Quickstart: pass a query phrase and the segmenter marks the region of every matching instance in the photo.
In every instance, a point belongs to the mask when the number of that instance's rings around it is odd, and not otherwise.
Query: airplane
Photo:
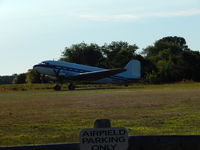
[[[48,61],[44,61],[39,64],[33,66],[33,69],[40,73],[42,76],[46,76],[61,83],[68,82],[69,84],[68,89],[71,90],[75,90],[75,84],[78,83],[118,83],[122,84],[127,85],[132,82],[141,78],[141,65],[140,61],[136,60],[130,60],[127,65],[123,68],[115,69],[108,69],[96,67],[85,65],[68,62],[60,61],[56,61],[46,60]],[[58,91],[62,89],[61,88],[60,84],[56,84],[54,88],[54,89]]]

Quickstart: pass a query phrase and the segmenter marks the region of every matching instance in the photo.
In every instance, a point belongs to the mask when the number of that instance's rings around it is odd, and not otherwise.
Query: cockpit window
[[[43,62],[40,64],[45,65],[49,65],[49,63],[47,62]]]

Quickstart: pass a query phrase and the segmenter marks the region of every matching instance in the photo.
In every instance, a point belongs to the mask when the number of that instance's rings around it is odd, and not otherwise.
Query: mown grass
[[[79,131],[84,128],[92,128],[94,120],[100,118],[107,118],[111,120],[113,127],[125,127],[131,135],[180,134],[200,134],[200,83],[178,83],[180,84],[152,85],[134,85],[126,87],[107,85],[95,85],[79,86],[76,91],[64,91],[56,92],[51,89],[52,85],[33,85],[25,90],[18,88],[15,90],[8,86],[6,90],[0,92],[0,145],[15,145],[38,144],[63,143],[70,142],[79,142]]]

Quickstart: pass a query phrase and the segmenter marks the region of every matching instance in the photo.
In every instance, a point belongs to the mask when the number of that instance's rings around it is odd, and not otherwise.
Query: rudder
[[[126,78],[133,79],[140,79],[141,77],[141,64],[139,60],[130,60],[126,66],[125,67],[126,71],[120,74],[120,76],[122,76]]]

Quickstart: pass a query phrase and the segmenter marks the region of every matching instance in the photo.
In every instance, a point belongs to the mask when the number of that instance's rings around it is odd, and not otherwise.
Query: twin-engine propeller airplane
[[[34,69],[42,75],[44,76],[48,76],[48,77],[57,81],[61,83],[66,82],[70,83],[68,87],[69,90],[74,90],[75,88],[75,84],[78,83],[118,83],[126,85],[138,79],[140,79],[141,75],[141,66],[140,61],[136,60],[130,60],[127,65],[123,68],[117,69],[107,69],[95,67],[84,65],[74,63],[59,61],[44,61],[41,63],[34,66],[33,69]],[[60,90],[61,88],[60,84],[55,84],[57,85],[53,88],[56,90]]]

